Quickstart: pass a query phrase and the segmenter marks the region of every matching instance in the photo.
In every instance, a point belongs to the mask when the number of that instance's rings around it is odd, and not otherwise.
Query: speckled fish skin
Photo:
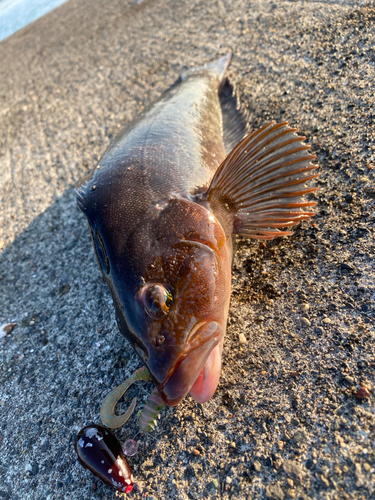
[[[77,201],[88,220],[99,264],[112,292],[119,329],[131,342],[152,376],[164,401],[171,406],[177,404],[190,392],[198,402],[207,401],[216,389],[220,376],[222,348],[229,306],[231,283],[231,265],[233,258],[233,232],[241,233],[241,228],[234,229],[235,225],[242,224],[235,200],[228,198],[220,186],[220,176],[214,181],[219,166],[225,162],[230,140],[224,141],[225,118],[220,95],[225,81],[224,74],[231,56],[227,55],[203,67],[190,71],[154,104],[126,127],[108,148],[93,175],[78,191]],[[173,301],[168,311],[160,317],[153,317],[145,306],[145,295],[153,284],[158,284],[171,295]],[[245,132],[238,113],[237,142],[243,137]],[[294,224],[304,217],[294,216]],[[271,237],[278,236],[273,230]]]

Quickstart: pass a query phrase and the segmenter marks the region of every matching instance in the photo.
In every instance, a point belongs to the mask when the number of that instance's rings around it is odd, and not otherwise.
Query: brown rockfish
[[[200,403],[208,401],[216,389],[220,378],[222,352],[231,292],[231,272],[235,234],[263,240],[293,234],[286,229],[314,214],[305,208],[316,204],[304,200],[302,196],[317,189],[304,184],[318,176],[311,172],[318,166],[310,164],[314,157],[306,152],[309,148],[287,123],[270,123],[247,135],[247,120],[237,101],[235,92],[225,73],[231,58],[229,54],[211,63],[188,71],[150,107],[125,127],[108,148],[92,176],[78,190],[77,203],[87,218],[98,262],[112,293],[119,330],[130,342],[148,369],[164,401],[169,405],[177,405],[189,392]]]

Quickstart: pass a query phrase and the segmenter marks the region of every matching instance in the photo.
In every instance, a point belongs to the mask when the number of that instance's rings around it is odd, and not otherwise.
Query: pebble
[[[355,470],[356,486],[359,488],[363,486],[365,482],[365,477],[362,472],[361,464],[360,463],[356,463],[355,466]]]
[[[239,336],[239,343],[242,344],[247,344],[248,341],[247,340],[244,334],[242,333],[240,333]]]
[[[214,489],[218,489],[219,487],[219,482],[218,480],[214,478],[211,482],[210,484]]]
[[[319,475],[321,476],[319,477],[321,485],[325,488],[329,488],[329,482],[327,478],[323,475]]]
[[[7,336],[6,335],[11,333],[17,324],[18,323],[5,323],[1,325],[0,326],[0,338],[3,337]]]
[[[292,439],[292,443],[294,444],[301,443],[306,441],[306,434],[302,431],[298,430],[294,435]]]
[[[278,459],[276,460],[275,460],[273,464],[273,468],[276,470],[279,470],[282,465],[282,460]]]
[[[364,385],[360,388],[360,389],[356,391],[355,396],[358,399],[364,399],[369,397],[370,395],[370,391],[368,387]]]
[[[266,495],[268,499],[275,500],[284,500],[285,496],[284,492],[279,484],[276,483],[271,485],[267,486],[266,491]]]
[[[231,484],[232,482],[232,478],[228,476],[227,476],[225,480],[225,481],[227,484]]]
[[[306,468],[310,470],[311,469],[315,466],[316,462],[312,459],[311,458],[307,460],[305,464]]]
[[[299,464],[291,460],[285,460],[283,463],[283,470],[287,476],[300,483],[302,483],[304,477],[304,473],[302,469]]]
[[[279,440],[277,444],[280,451],[281,450],[284,448],[284,443],[281,439],[280,442]]]
[[[316,335],[320,335],[324,334],[324,329],[321,327],[315,327],[314,331]]]
[[[311,326],[311,323],[309,319],[305,317],[302,317],[301,319],[303,323],[307,326]]]
[[[341,263],[341,266],[340,264],[341,269],[345,270],[352,271],[354,270],[353,266],[346,263]]]
[[[325,318],[321,321],[325,324],[329,324],[331,323],[331,319],[329,318]]]
[[[256,472],[260,472],[262,467],[261,463],[257,460],[254,460],[253,465],[253,467]]]
[[[208,434],[207,437],[208,441],[212,444],[214,444],[216,442],[216,438],[214,434]]]
[[[301,310],[304,311],[308,311],[310,308],[309,304],[305,303],[304,302],[301,306]]]

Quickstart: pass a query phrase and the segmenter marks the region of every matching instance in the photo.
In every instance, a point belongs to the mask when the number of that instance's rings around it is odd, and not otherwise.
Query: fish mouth
[[[161,396],[166,403],[170,406],[175,406],[186,396],[189,391],[196,401],[201,403],[209,400],[216,389],[220,377],[222,342],[223,333],[219,323],[213,321],[202,324],[196,326],[190,335],[185,352],[183,353],[175,364],[172,371],[158,388]]]

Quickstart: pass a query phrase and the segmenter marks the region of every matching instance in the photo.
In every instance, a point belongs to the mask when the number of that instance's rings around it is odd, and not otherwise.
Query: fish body
[[[312,204],[301,199],[302,195],[315,189],[300,186],[312,177],[311,155],[306,154],[307,148],[286,124],[271,124],[246,137],[246,120],[238,105],[233,88],[224,74],[231,56],[227,55],[207,65],[187,72],[155,103],[124,128],[105,153],[93,175],[78,190],[77,203],[87,217],[99,264],[112,292],[119,329],[130,341],[148,369],[164,401],[170,405],[178,404],[189,392],[199,403],[209,400],[218,385],[221,367],[221,357],[230,299],[233,252],[233,239],[237,233],[254,238],[268,239],[291,232],[280,232],[277,227],[288,227],[313,214],[302,210]]]

